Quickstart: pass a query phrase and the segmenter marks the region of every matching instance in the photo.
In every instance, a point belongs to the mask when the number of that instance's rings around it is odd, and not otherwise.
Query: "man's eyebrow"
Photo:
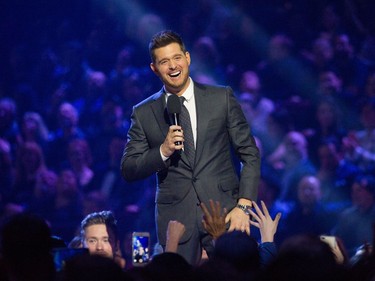
[[[99,237],[95,236],[89,236],[85,238],[88,239],[98,239],[109,238],[109,236],[103,236]]]

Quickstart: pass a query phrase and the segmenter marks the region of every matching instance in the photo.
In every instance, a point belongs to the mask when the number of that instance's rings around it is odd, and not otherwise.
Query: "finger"
[[[228,213],[225,217],[225,223],[228,223],[230,220],[230,216]]]
[[[249,212],[252,217],[258,222],[262,221],[261,220],[261,219],[255,212],[250,209],[249,208]]]
[[[278,224],[282,214],[280,212],[278,213],[277,214],[274,221],[275,221],[275,226],[277,229]]]
[[[269,215],[269,213],[267,207],[264,202],[265,201],[261,200],[262,209],[265,216],[268,217]]]
[[[255,209],[257,214],[260,216],[264,217],[264,215],[262,211],[260,209],[258,205],[255,201],[252,201],[254,208]]]
[[[207,224],[205,220],[202,220],[202,223],[205,230],[207,230]]]
[[[215,204],[213,200],[211,199],[210,198],[209,202],[212,213],[212,216],[214,217],[218,216],[217,215]]]
[[[202,201],[200,205],[203,212],[206,220],[210,218],[211,216],[206,206]]]
[[[258,228],[260,228],[260,226],[258,222],[250,221],[250,224]]]
[[[227,208],[224,208],[223,211],[223,216],[226,216],[228,212]]]
[[[222,211],[221,209],[221,205],[219,201],[216,201],[215,204],[215,211],[218,217],[219,216],[220,216]]]

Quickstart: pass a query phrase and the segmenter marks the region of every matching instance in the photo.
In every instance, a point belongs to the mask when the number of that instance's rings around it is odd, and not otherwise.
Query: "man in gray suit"
[[[177,252],[192,264],[197,264],[200,259],[203,246],[209,255],[212,249],[211,237],[203,230],[200,203],[204,202],[208,207],[209,199],[218,201],[229,211],[226,218],[230,231],[235,229],[250,233],[249,218],[247,210],[256,199],[260,170],[260,161],[259,152],[240,106],[236,100],[230,87],[224,87],[204,85],[195,82],[189,77],[190,56],[180,36],[172,31],[163,31],[154,35],[150,42],[149,49],[152,61],[150,65],[153,72],[160,78],[164,85],[161,90],[135,106],[131,117],[132,123],[128,133],[128,140],[121,162],[122,176],[129,181],[145,178],[156,172],[158,180],[156,198],[156,217],[158,241],[163,247],[167,242],[166,232],[169,221],[176,220],[185,225],[186,230],[180,241]],[[189,160],[187,153],[187,129],[172,120],[166,106],[170,95],[183,96],[182,107],[186,107],[189,113],[193,138],[193,160]],[[239,179],[232,160],[231,147],[241,162],[241,174]]]

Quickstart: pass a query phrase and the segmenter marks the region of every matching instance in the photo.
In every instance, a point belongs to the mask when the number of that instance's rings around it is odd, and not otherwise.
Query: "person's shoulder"
[[[213,93],[217,94],[221,93],[224,94],[233,93],[233,91],[231,87],[229,86],[217,84],[216,85],[210,84],[205,84],[197,82],[194,81],[194,85],[195,89],[203,93],[209,94]]]

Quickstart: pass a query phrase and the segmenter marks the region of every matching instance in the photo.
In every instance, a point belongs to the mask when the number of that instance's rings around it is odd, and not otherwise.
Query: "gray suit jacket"
[[[175,152],[166,162],[162,160],[159,149],[165,138],[171,124],[166,108],[165,97],[163,91],[158,92],[134,107],[131,119],[132,123],[128,135],[128,142],[125,148],[121,164],[122,173],[125,179],[130,181],[145,178],[156,172],[158,179],[158,184],[156,198],[156,217],[159,242],[165,244],[166,231],[169,220],[177,220],[185,225],[186,231],[180,242],[188,240],[196,223],[196,215],[202,215],[196,212],[196,204],[202,201],[207,205],[209,198],[219,202],[230,211],[235,205],[238,198],[245,198],[256,200],[260,171],[260,159],[258,150],[240,106],[236,100],[230,87],[211,86],[199,84],[194,82],[194,89],[197,117],[197,134],[195,163],[192,168],[183,152]],[[239,180],[232,161],[231,146],[242,162],[241,176]],[[190,196],[192,189],[197,193],[195,197]]]

